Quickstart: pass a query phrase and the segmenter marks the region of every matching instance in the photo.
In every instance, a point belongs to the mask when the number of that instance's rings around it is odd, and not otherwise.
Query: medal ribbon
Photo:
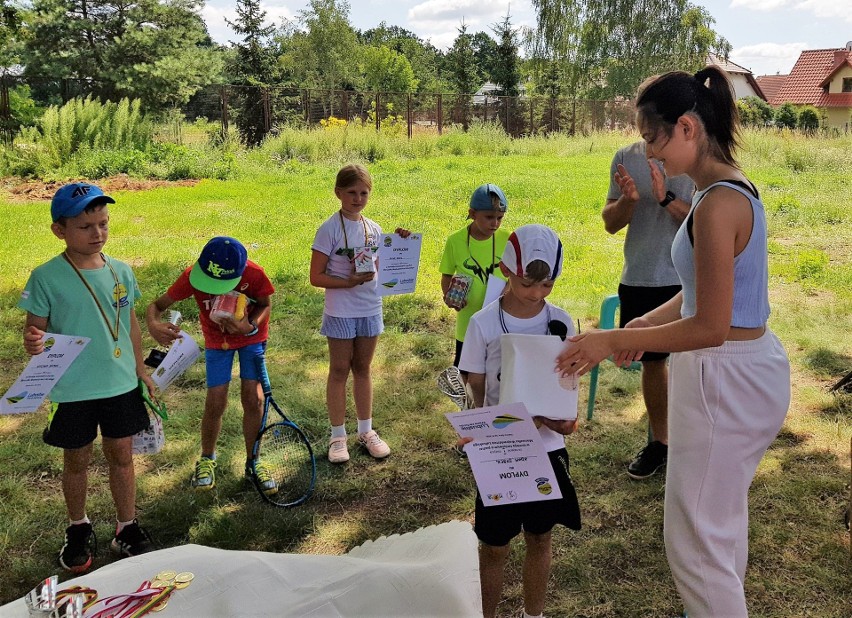
[[[71,266],[90,294],[96,305],[115,343],[118,343],[119,336],[120,314],[120,300],[117,296],[118,292],[119,280],[115,271],[111,265],[107,260],[103,253],[99,254],[113,276],[114,283],[113,294],[116,295],[116,314],[114,326],[111,326],[105,311],[95,292],[91,286],[87,281],[79,269],[65,252],[61,255]],[[120,349],[116,346],[116,356],[120,355]]]
[[[347,233],[346,234],[344,218],[341,210],[338,212],[344,238],[344,248],[348,250],[349,249]],[[363,216],[360,216],[360,220],[363,226],[364,232],[364,247],[368,247],[368,232],[365,220],[364,220]]]

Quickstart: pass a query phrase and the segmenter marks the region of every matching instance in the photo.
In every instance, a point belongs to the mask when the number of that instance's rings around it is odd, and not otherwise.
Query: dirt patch
[[[2,190],[6,193],[8,201],[50,201],[57,189],[68,182],[89,182],[103,189],[105,193],[120,191],[143,191],[163,187],[186,186],[194,186],[199,180],[187,180],[173,181],[138,179],[123,175],[91,181],[84,179],[77,179],[69,181],[58,181],[48,182],[33,180],[25,180],[18,178],[6,178],[2,180]]]

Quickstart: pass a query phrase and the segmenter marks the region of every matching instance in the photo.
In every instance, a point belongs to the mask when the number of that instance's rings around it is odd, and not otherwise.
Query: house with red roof
[[[708,56],[708,63],[717,66],[726,72],[729,79],[734,90],[735,98],[739,99],[751,96],[755,96],[767,101],[767,98],[750,70],[716,54],[710,53]]]
[[[769,75],[757,76],[755,79],[766,97],[766,101],[769,102],[773,100],[775,96],[780,90],[789,75],[785,74],[783,75],[777,74],[775,75]]]
[[[798,60],[778,91],[769,101],[770,105],[777,106],[787,102],[797,105],[811,105],[823,112],[827,126],[847,130],[852,126],[852,40],[844,48],[809,50],[802,51]]]

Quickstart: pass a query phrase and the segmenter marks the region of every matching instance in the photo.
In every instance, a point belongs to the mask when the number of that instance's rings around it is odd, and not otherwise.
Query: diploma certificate
[[[42,353],[32,357],[22,373],[0,400],[0,414],[9,414],[35,412],[48,394],[89,342],[90,338],[47,333],[44,337],[44,349]]]
[[[415,292],[422,242],[422,234],[411,233],[407,238],[403,238],[397,234],[383,234],[380,239],[378,251],[377,294],[383,296],[410,293]]]
[[[549,457],[535,424],[522,403],[508,404],[446,414],[447,418],[461,437],[472,437],[473,441],[464,446],[483,503],[486,507],[516,503],[558,499],[562,497]]]
[[[172,382],[196,362],[200,354],[199,346],[189,334],[181,330],[178,338],[174,340],[167,354],[152,375],[152,379],[161,392],[165,391]]]

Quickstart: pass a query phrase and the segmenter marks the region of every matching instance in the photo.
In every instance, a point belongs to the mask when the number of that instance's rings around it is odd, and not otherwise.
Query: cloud
[[[823,18],[839,18],[852,23],[852,12],[850,12],[848,0],[804,0],[793,5],[797,10],[808,11],[813,13],[816,17]]]
[[[810,47],[805,43],[798,42],[788,44],[762,43],[740,47],[733,50],[730,55],[730,59],[737,64],[751,69],[755,75],[773,74],[778,73],[784,74],[789,73],[803,50]]]
[[[226,44],[231,41],[240,39],[226,23],[225,19],[232,21],[236,20],[235,2],[218,0],[206,2],[201,11],[201,16],[207,25],[211,38],[218,43]],[[261,9],[266,12],[265,25],[281,26],[284,20],[294,20],[294,12],[280,2],[272,2],[261,2]]]
[[[529,0],[453,0],[427,0],[410,8],[407,13],[407,28],[417,33],[422,39],[427,39],[438,48],[445,50],[450,48],[458,34],[458,28],[463,21],[468,27],[468,34],[483,31],[491,33],[491,26],[502,21],[508,10],[513,27],[535,26],[535,15]]]
[[[790,6],[792,4],[791,0],[732,0],[729,8],[743,8],[758,11],[773,11]]]
[[[757,11],[767,12],[783,10],[794,10],[809,13],[818,18],[837,18],[852,23],[852,12],[850,12],[848,0],[732,0],[729,8],[739,8]]]

